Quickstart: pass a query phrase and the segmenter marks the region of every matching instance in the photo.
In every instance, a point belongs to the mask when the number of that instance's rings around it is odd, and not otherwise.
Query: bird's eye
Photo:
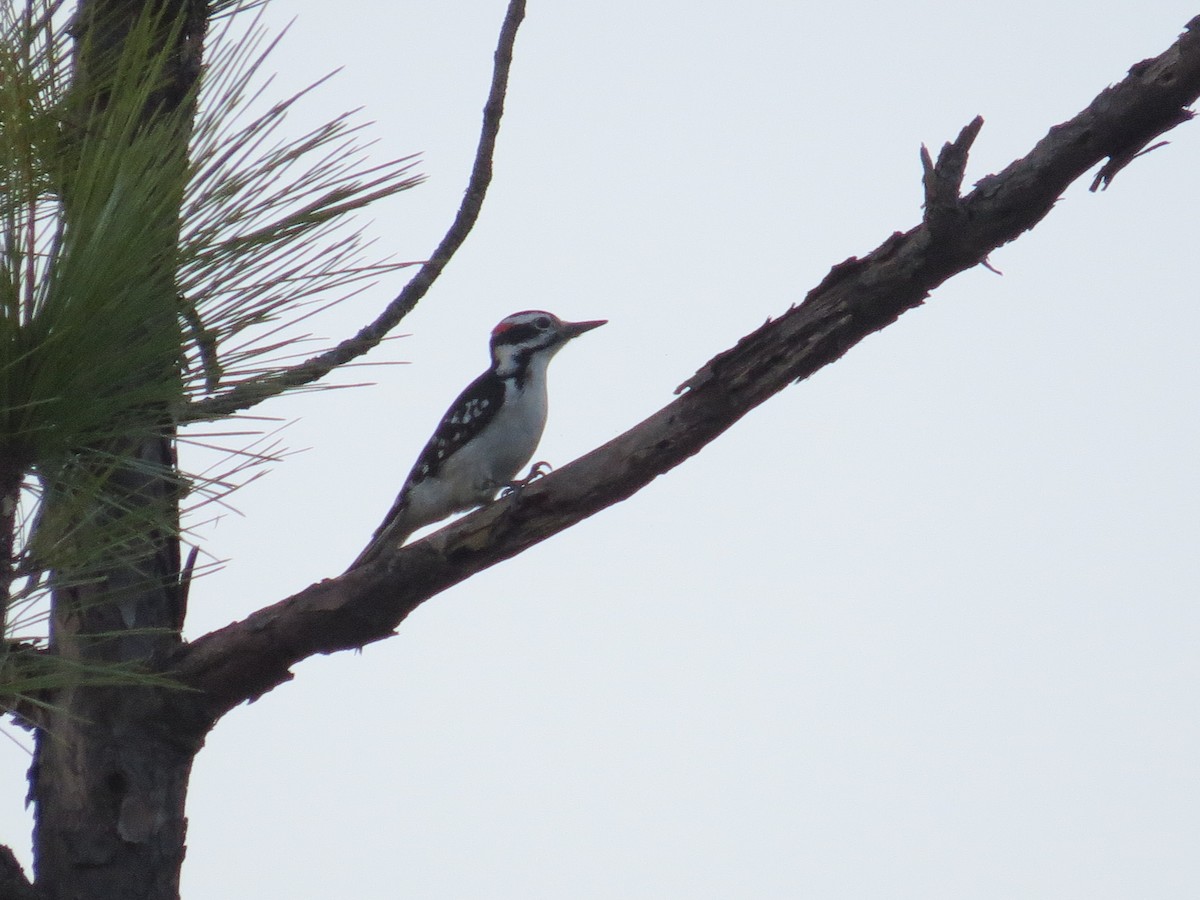
[[[551,319],[547,316],[540,316],[534,320],[534,323],[537,328],[543,330],[549,329],[551,325]]]

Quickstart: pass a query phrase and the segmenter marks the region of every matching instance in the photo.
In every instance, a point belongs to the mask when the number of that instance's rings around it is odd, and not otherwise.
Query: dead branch
[[[966,155],[982,123],[977,119],[940,153],[936,165],[925,151],[925,221],[905,233],[895,233],[868,255],[836,265],[801,305],[770,321],[704,365],[678,389],[682,395],[632,429],[509,498],[494,503],[423,540],[393,552],[370,565],[324,581],[200,639],[176,655],[173,671],[207,700],[207,714],[215,719],[238,703],[261,695],[290,677],[290,666],[314,653],[331,653],[388,637],[409,612],[443,590],[628,497],[691,456],[767,398],[839,358],[859,341],[923,302],[945,279],[985,261],[988,254],[1034,226],[1050,211],[1067,186],[1106,158],[1106,181],[1155,137],[1191,118],[1187,109],[1200,95],[1200,16],[1173,46],[1158,57],[1135,65],[1123,82],[1105,90],[1081,114],[1054,128],[1027,154],[960,197]]]

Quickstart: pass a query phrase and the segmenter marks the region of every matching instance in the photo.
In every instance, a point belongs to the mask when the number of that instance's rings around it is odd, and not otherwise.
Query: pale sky
[[[1197,240],[1200,236],[1200,125],[1190,124],[1124,171],[1104,195],[1075,184],[1046,222],[991,258],[1002,277],[978,268],[948,282],[927,304],[752,414],[704,452],[630,500],[425,604],[386,642],[298,666],[295,680],[223,720],[196,761],[184,898],[735,898],[1193,898],[1200,895],[1200,522]],[[487,332],[503,315],[530,307],[611,323],[566,348],[551,367],[551,419],[538,457],[561,465],[638,422],[711,356],[802,297],[837,263],[920,221],[920,143],[935,150],[978,113],[986,119],[967,173],[968,184],[1008,163],[1138,62],[1167,48],[1198,8],[1182,2],[840,3],[533,3],[520,36],[492,187],[479,227],[402,331],[371,359],[411,362],[340,376],[376,386],[290,398],[261,411],[294,422],[282,435],[296,454],[239,494],[204,546],[228,565],[193,586],[188,634],[192,638],[343,570],[369,537],[444,408],[485,365]],[[271,22],[296,21],[274,60],[279,95],[344,66],[295,119],[296,130],[360,105],[373,125],[372,159],[421,152],[428,183],[377,208],[371,229],[381,253],[424,259],[457,208],[473,151],[504,0],[377,3],[272,0]],[[0,837],[28,861],[23,751],[0,741]],[[318,334],[336,341],[372,316],[403,284],[402,272],[317,322]]]

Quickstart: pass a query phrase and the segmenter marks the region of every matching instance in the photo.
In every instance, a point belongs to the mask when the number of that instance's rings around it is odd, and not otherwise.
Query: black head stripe
[[[493,340],[498,344],[515,345],[533,341],[546,332],[532,324],[518,324],[509,327],[500,332]]]

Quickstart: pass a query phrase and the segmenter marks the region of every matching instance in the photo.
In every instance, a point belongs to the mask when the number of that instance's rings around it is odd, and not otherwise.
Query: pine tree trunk
[[[35,761],[29,777],[35,809],[34,849],[36,884],[47,900],[175,900],[184,850],[186,789],[192,762],[204,731],[184,719],[191,698],[176,689],[142,686],[76,686],[57,691],[52,707],[40,716]],[[87,664],[156,663],[179,645],[181,620],[178,538],[175,531],[147,528],[136,552],[130,549],[97,579],[54,591],[51,653]],[[130,503],[139,501],[158,515],[164,510],[177,515],[173,481],[151,468],[134,467],[115,473],[113,489],[120,489]],[[170,436],[163,435],[125,453],[170,453]]]
[[[64,707],[39,734],[36,762],[31,777],[36,816],[34,849],[36,885],[48,900],[178,900],[179,874],[183,859],[186,824],[184,805],[191,764],[199,744],[185,744],[174,726],[170,700],[154,688],[77,688],[55,699]]]
[[[44,900],[177,900],[186,829],[184,805],[192,761],[203,740],[206,724],[188,716],[195,703],[181,691],[151,686],[92,686],[67,687],[49,697],[53,707],[38,717],[36,754],[30,773],[30,796],[35,805],[34,847],[36,886]],[[122,462],[105,480],[116,510],[142,526],[109,562],[88,562],[87,572],[53,571],[51,653],[86,664],[146,664],[150,669],[180,645],[185,587],[182,582],[178,525],[180,484],[174,458],[174,428],[165,409],[147,413],[159,426],[146,436],[99,448]],[[157,28],[169,57],[166,78],[144,107],[146,120],[193,102],[208,5],[200,0],[82,0],[75,22],[75,89],[83,93],[91,116],[102,116],[107,101],[102,86],[137,18],[148,10],[159,16]],[[178,328],[174,272],[163,272],[163,306],[146,328]],[[178,230],[166,228],[161,259],[172,260]],[[186,144],[192,109],[177,137]],[[67,194],[64,215],[71,221],[71,197]]]

